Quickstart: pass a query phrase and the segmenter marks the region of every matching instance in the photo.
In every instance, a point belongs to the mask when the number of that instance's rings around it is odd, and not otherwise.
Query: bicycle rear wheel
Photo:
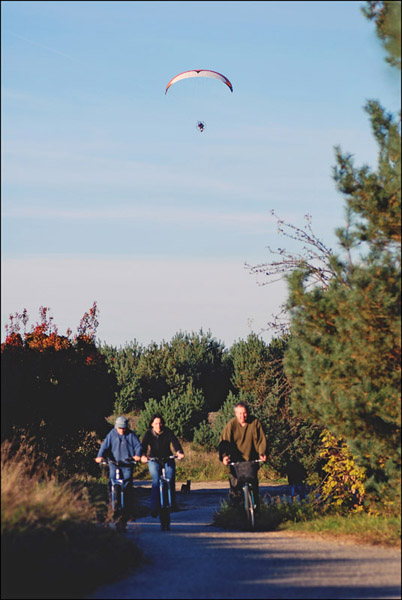
[[[250,531],[254,531],[255,525],[254,502],[254,496],[253,492],[247,484],[243,489],[244,497],[244,506],[246,513],[247,517],[247,521],[248,527]]]

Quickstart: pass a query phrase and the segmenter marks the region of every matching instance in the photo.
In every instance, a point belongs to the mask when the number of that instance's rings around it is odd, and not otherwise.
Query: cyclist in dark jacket
[[[227,466],[231,462],[253,461],[251,460],[259,459],[265,462],[267,458],[266,454],[267,450],[267,440],[261,422],[256,418],[249,415],[247,405],[242,402],[238,402],[234,408],[235,416],[227,423],[222,432],[218,448],[220,460]],[[231,466],[229,480],[230,488],[229,497],[234,504],[241,498],[242,480],[237,478],[236,468]],[[258,477],[256,473],[252,480],[256,502],[259,507]]]
[[[150,427],[146,432],[142,441],[142,448],[143,454],[140,460],[145,463],[148,462],[148,466],[152,478],[151,501],[151,512],[152,516],[157,517],[158,511],[159,479],[162,467],[159,463],[151,461],[147,462],[149,457],[163,459],[175,453],[178,459],[182,459],[184,455],[182,447],[179,441],[171,429],[165,426],[164,418],[158,414],[154,414],[150,421]],[[166,477],[171,481],[171,492],[173,511],[176,507],[175,486],[175,462],[173,458],[166,462]]]
[[[124,461],[125,459],[132,458],[136,461],[140,461],[142,453],[142,447],[139,438],[128,427],[128,420],[124,417],[120,416],[116,418],[115,427],[108,433],[101,446],[95,459],[97,463],[101,463],[104,458],[110,458],[116,461]],[[132,496],[133,466],[129,466],[121,468],[124,482],[124,487],[127,503],[127,513],[132,512],[132,504],[133,500]],[[115,478],[116,470],[116,466],[111,463],[109,465],[109,477],[111,482]]]

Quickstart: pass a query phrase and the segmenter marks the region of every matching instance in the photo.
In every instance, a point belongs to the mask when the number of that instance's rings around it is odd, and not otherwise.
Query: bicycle
[[[258,469],[257,463],[264,462],[260,459],[251,461],[231,462],[228,464],[234,468],[236,477],[242,485],[242,490],[243,506],[246,514],[249,530],[254,531],[255,527],[255,510],[257,506],[255,501],[255,497],[253,487],[253,480],[256,480]]]
[[[159,476],[159,517],[162,531],[170,531],[170,511],[172,506],[171,485],[171,480],[166,477],[166,464],[168,460],[177,459],[177,455],[172,455],[161,459],[154,457],[149,457],[147,461],[156,462],[161,466],[161,473]]]
[[[99,465],[108,466],[110,469],[110,464],[115,465],[116,469],[115,476],[113,479],[109,479],[110,497],[110,501],[113,512],[113,520],[117,529],[125,531],[127,524],[127,508],[126,497],[122,472],[122,467],[128,467],[134,465],[135,461],[129,458],[122,461],[117,461],[107,458],[102,461]]]

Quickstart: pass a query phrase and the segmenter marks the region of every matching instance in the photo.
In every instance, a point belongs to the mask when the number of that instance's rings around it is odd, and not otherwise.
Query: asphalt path
[[[178,501],[183,510],[172,513],[171,532],[161,532],[159,521],[147,515],[129,524],[127,534],[144,552],[147,561],[129,576],[115,583],[103,586],[87,598],[96,599],[310,599],[388,599],[401,598],[401,552],[397,549],[323,539],[289,532],[244,532],[224,530],[211,526],[214,511],[227,496],[227,486],[223,482],[192,484],[190,494],[178,494]],[[260,485],[261,493],[282,494],[286,487]],[[136,482],[137,494],[143,494],[146,503],[149,498],[149,483]]]

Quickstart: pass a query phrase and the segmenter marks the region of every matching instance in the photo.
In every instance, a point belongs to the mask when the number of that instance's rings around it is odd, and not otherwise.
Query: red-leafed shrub
[[[71,472],[84,471],[91,468],[97,447],[95,437],[103,435],[109,430],[105,418],[113,412],[116,388],[116,377],[109,373],[104,357],[98,350],[95,341],[98,309],[96,303],[84,316],[74,337],[69,329],[65,335],[59,335],[47,308],[40,307],[40,321],[27,331],[28,316],[25,309],[21,314],[10,315],[10,322],[6,326],[6,341],[1,345],[2,373],[2,439],[31,439],[41,454],[57,464],[60,470]]]

